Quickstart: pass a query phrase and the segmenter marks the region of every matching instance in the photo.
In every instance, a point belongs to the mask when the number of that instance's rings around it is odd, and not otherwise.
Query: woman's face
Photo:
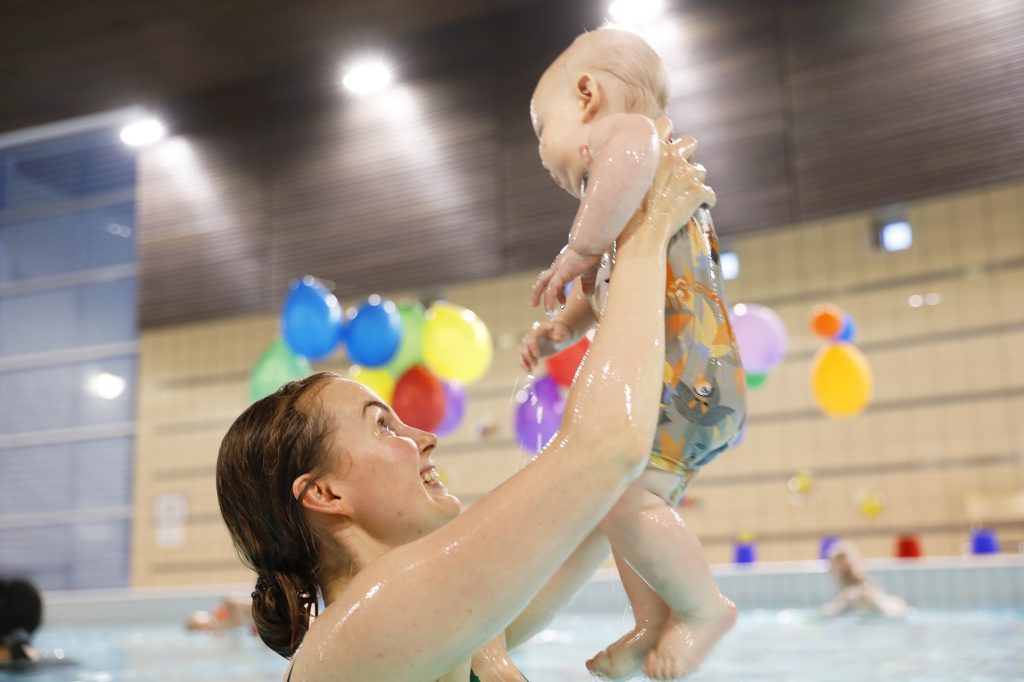
[[[435,435],[403,424],[389,407],[376,394],[357,382],[334,377],[318,392],[321,408],[334,422],[332,449],[335,459],[328,476],[332,476],[352,510],[352,521],[376,539],[394,546],[407,543],[431,532],[459,514],[461,508],[459,500],[449,493],[439,478],[431,456],[438,440]]]

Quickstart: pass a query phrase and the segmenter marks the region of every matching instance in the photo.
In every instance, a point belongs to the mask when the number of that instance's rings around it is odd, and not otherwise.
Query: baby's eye
[[[378,425],[380,430],[389,432],[390,433],[394,433],[394,431],[386,422],[383,418],[378,420]]]

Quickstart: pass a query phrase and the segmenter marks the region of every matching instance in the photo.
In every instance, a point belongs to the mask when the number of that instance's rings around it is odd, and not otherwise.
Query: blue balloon
[[[402,339],[401,318],[394,303],[373,294],[360,306],[345,326],[345,335],[348,354],[352,362],[367,367],[379,367],[389,363],[398,350]]]
[[[848,342],[853,342],[856,335],[856,325],[853,319],[849,314],[845,314],[843,326],[840,332],[836,336],[834,340]]]
[[[332,354],[338,342],[343,319],[342,310],[335,296],[315,278],[308,275],[291,285],[291,290],[283,306],[281,317],[282,336],[291,350],[298,355],[314,360],[325,359]]]

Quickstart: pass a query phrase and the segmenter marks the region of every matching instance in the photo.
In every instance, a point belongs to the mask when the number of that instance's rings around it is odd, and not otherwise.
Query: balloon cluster
[[[521,448],[533,454],[540,452],[554,436],[560,426],[565,404],[562,389],[570,387],[589,348],[590,338],[585,337],[545,360],[548,374],[534,380],[532,384],[516,393],[516,406],[514,420],[514,429],[517,441]]]
[[[810,382],[812,394],[822,412],[831,417],[852,417],[863,411],[870,400],[873,384],[872,371],[864,355],[853,343],[856,333],[856,326],[851,316],[832,304],[824,304],[815,307],[812,311],[810,322],[811,330],[827,342],[812,359]]]
[[[466,395],[464,385],[476,381],[488,370],[494,354],[490,331],[473,311],[441,300],[426,308],[414,301],[393,302],[374,294],[344,315],[336,297],[322,283],[309,275],[293,283],[281,313],[282,338],[274,342],[255,366],[250,377],[250,393],[253,401],[269,394],[284,383],[307,375],[311,371],[308,360],[325,360],[342,344],[352,364],[348,376],[366,386],[394,407],[396,413],[406,424],[442,435],[455,431],[465,415]]]
[[[747,386],[752,389],[758,388],[764,384],[770,372],[781,363],[787,350],[788,336],[785,326],[777,314],[768,307],[752,303],[734,305],[730,319],[746,375]]]

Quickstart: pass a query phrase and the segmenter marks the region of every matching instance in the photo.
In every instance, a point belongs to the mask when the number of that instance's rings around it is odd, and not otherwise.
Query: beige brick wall
[[[750,421],[744,442],[710,466],[693,484],[686,513],[713,561],[729,561],[734,536],[754,532],[763,560],[816,557],[819,536],[836,532],[856,537],[867,555],[891,555],[896,532],[919,531],[927,555],[959,554],[973,520],[996,524],[1008,548],[1024,539],[1024,520],[1000,512],[982,520],[967,517],[966,496],[997,500],[1024,487],[1024,183],[1015,183],[911,203],[907,208],[914,230],[913,248],[889,254],[871,245],[872,214],[856,214],[724,240],[723,246],[740,254],[742,276],[728,284],[729,302],[757,302],[775,309],[791,334],[788,357],[761,389],[750,392]],[[218,443],[230,420],[247,405],[247,373],[276,332],[277,316],[267,315],[147,331],[142,334],[137,447],[133,576],[136,585],[172,585],[233,582],[244,577],[219,517],[212,479]],[[526,464],[511,437],[512,395],[525,379],[515,360],[518,339],[536,317],[524,302],[534,273],[526,273],[442,289],[448,299],[475,310],[491,328],[498,349],[489,375],[470,387],[466,420],[458,432],[442,441],[436,458],[454,492],[470,504]],[[816,413],[807,387],[810,359],[820,342],[806,328],[811,307],[830,300],[854,315],[859,329],[858,343],[875,369],[875,393],[871,409],[851,421],[832,421]],[[185,492],[190,510],[183,536],[169,542],[156,531],[152,511],[156,494]],[[887,496],[886,511],[875,520],[864,519],[854,503],[857,495],[873,490]],[[801,468],[815,473],[812,494],[796,504],[785,483]],[[939,293],[941,304],[910,308],[909,295]],[[497,425],[497,435],[483,441],[476,426],[489,421]],[[341,357],[323,366],[342,370]]]

